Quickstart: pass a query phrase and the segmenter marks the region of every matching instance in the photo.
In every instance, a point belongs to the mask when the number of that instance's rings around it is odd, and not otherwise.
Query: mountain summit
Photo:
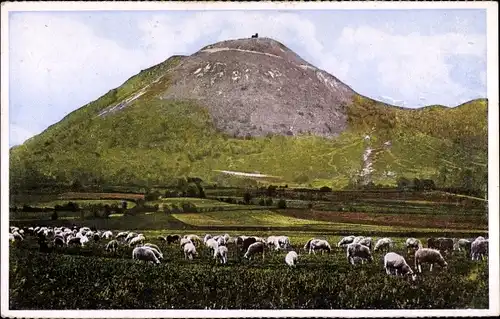
[[[22,189],[48,184],[71,185],[75,184],[151,185],[168,184],[180,177],[195,176],[220,185],[234,185],[243,179],[222,175],[219,171],[254,172],[281,177],[284,183],[312,187],[325,185],[338,188],[369,181],[393,186],[399,178],[433,178],[439,186],[452,186],[463,180],[478,188],[484,187],[487,176],[487,100],[476,100],[454,108],[429,107],[418,109],[405,109],[385,104],[360,95],[332,75],[308,63],[280,42],[267,38],[250,38],[219,42],[205,47],[190,56],[174,56],[159,64],[142,71],[100,98],[76,110],[43,132],[10,151],[10,187]]]

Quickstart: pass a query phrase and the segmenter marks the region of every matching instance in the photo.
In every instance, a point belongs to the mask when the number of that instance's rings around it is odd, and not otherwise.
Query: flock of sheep
[[[10,241],[14,242],[24,240],[24,236],[30,235],[37,238],[41,250],[48,248],[48,240],[52,240],[52,247],[84,246],[90,241],[108,240],[104,250],[111,252],[116,252],[119,246],[127,246],[133,248],[132,258],[157,264],[163,259],[163,254],[157,244],[145,243],[146,238],[143,234],[132,232],[120,232],[114,236],[113,232],[92,230],[88,227],[77,228],[59,227],[31,227],[22,229],[11,225],[9,236]],[[208,248],[215,261],[225,265],[228,261],[228,246],[233,247],[247,259],[251,259],[260,254],[264,260],[266,251],[271,250],[279,251],[283,250],[288,252],[285,257],[285,263],[292,268],[296,266],[300,255],[293,250],[288,236],[270,236],[266,238],[255,236],[231,236],[227,234],[214,236],[207,234],[202,238],[194,234],[182,236],[178,235],[159,236],[158,239],[169,244],[179,244],[184,254],[185,259],[191,260],[198,255],[197,248],[203,245]],[[434,264],[444,267],[449,266],[440,252],[447,253],[454,250],[465,251],[469,254],[472,260],[483,260],[488,252],[488,240],[481,236],[474,239],[431,238],[427,239],[427,248],[424,248],[420,240],[415,238],[408,238],[405,243],[409,255],[414,253],[415,270],[421,273],[423,264],[429,264],[431,272]],[[389,238],[381,238],[374,245],[371,237],[356,236],[352,235],[342,238],[337,244],[337,248],[345,250],[348,262],[353,265],[360,262],[373,262],[372,252],[385,252],[384,261],[384,269],[388,275],[410,275],[415,281],[416,275],[403,256],[391,251],[395,245],[394,241]],[[303,247],[305,252],[311,254],[331,252],[332,248],[327,240],[312,238]]]

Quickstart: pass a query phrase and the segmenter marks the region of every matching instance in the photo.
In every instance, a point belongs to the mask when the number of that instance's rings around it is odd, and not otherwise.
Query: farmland
[[[410,278],[387,276],[383,268],[383,253],[374,253],[374,262],[352,266],[347,262],[344,250],[335,247],[331,254],[307,255],[301,247],[312,237],[326,239],[334,246],[343,235],[352,234],[370,236],[375,240],[389,235],[397,242],[394,250],[404,256],[413,269],[413,256],[408,254],[404,246],[405,238],[412,236],[419,238],[425,243],[428,236],[472,237],[487,236],[486,206],[478,199],[463,199],[450,194],[435,192],[419,193],[335,192],[307,194],[285,190],[271,198],[255,191],[245,203],[245,190],[207,190],[207,198],[176,197],[151,199],[143,194],[117,193],[71,193],[19,196],[10,201],[19,208],[11,211],[11,225],[20,227],[39,226],[91,227],[102,230],[143,232],[149,242],[159,245],[165,257],[160,266],[131,260],[131,247],[121,245],[116,253],[104,251],[106,240],[90,242],[84,247],[50,247],[49,252],[41,252],[35,238],[28,236],[21,242],[12,242],[10,252],[10,309],[228,309],[399,309],[488,308],[488,262],[472,260],[462,252],[454,251],[444,256],[449,264],[448,269],[435,268],[431,274],[427,268],[412,282]],[[247,260],[230,245],[227,265],[217,265],[205,246],[198,246],[199,256],[192,261],[185,260],[179,244],[168,245],[157,237],[172,234],[216,234],[268,236],[273,235],[288,235],[293,247],[300,255],[297,269],[289,269],[284,262],[285,252],[266,252],[266,259]],[[127,209],[112,213],[107,219],[81,214],[89,205],[118,205],[127,200]],[[64,205],[71,201],[79,204],[77,211],[60,211],[57,220],[51,220],[51,206]]]

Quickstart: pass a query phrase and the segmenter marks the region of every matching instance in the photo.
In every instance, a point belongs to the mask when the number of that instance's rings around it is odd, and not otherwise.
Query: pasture
[[[106,252],[104,248],[106,241],[90,242],[84,247],[53,248],[50,252],[39,252],[35,240],[28,238],[24,241],[11,243],[10,256],[10,309],[241,309],[411,309],[488,308],[488,265],[486,261],[472,261],[463,253],[457,251],[444,255],[449,265],[446,270],[436,266],[431,273],[426,266],[414,282],[408,277],[387,276],[383,268],[383,253],[374,252],[374,263],[350,265],[347,261],[344,249],[335,247],[331,253],[307,254],[302,247],[311,234],[304,233],[290,237],[292,248],[300,254],[296,269],[291,269],[284,263],[285,251],[266,251],[264,261],[260,256],[253,260],[247,260],[237,253],[236,247],[229,245],[229,259],[226,265],[216,264],[208,249],[201,245],[197,247],[199,255],[193,261],[186,260],[178,243],[167,245],[152,234],[146,234],[147,241],[159,245],[165,258],[160,265],[131,260],[132,248],[121,244],[117,252]],[[403,244],[404,238],[396,238],[396,246],[394,250],[405,257],[413,269],[413,257],[408,255]],[[323,236],[334,246],[341,237],[337,236]]]
[[[145,234],[146,242],[157,244],[165,256],[159,265],[132,260],[132,248],[121,244],[115,253],[103,249],[109,240],[90,241],[83,247],[54,247],[49,239],[49,250],[41,252],[35,236],[26,236],[24,240],[11,242],[9,257],[10,309],[275,309],[441,309],[488,308],[488,261],[473,261],[462,252],[454,251],[444,255],[449,267],[445,269],[436,266],[431,273],[427,266],[414,282],[408,277],[387,276],[383,267],[383,253],[375,251],[373,263],[349,265],[345,249],[334,247],[341,237],[348,234],[371,236],[375,242],[378,238],[390,236],[397,245],[392,251],[402,255],[414,271],[414,257],[407,253],[404,243],[407,237],[418,237],[425,244],[427,237],[442,236],[461,238],[487,236],[487,221],[483,204],[473,200],[467,202],[448,194],[432,192],[425,195],[367,192],[365,198],[357,192],[336,192],[309,195],[286,191],[271,200],[261,194],[254,194],[248,203],[242,204],[244,192],[232,189],[204,198],[162,198],[144,201],[144,194],[110,193],[69,193],[38,196],[18,196],[13,202],[20,207],[27,205],[43,209],[39,211],[11,211],[9,224],[23,228],[37,226],[78,228],[85,226],[101,230],[112,230],[114,235],[121,231],[132,231]],[[186,260],[179,243],[167,244],[157,238],[171,234],[184,235],[194,233],[202,237],[206,234],[252,235],[256,236],[289,235],[293,250],[299,253],[297,268],[291,269],[285,263],[286,251],[266,251],[264,259],[246,260],[236,246],[228,245],[228,264],[218,265],[203,243],[196,247],[199,254],[194,260]],[[123,199],[129,202],[128,208],[121,212],[114,212],[106,218],[99,218],[77,211],[60,211],[58,219],[51,220],[51,205],[63,205],[70,201],[80,203],[118,205]],[[333,247],[332,253],[309,255],[303,249],[304,244],[312,237],[327,239]],[[229,202],[219,196],[223,194],[234,199]],[[278,200],[284,201],[286,207],[278,207]]]

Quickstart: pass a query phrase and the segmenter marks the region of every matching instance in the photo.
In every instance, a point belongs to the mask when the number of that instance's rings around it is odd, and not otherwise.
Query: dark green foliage
[[[266,206],[266,202],[264,198],[263,198],[259,199],[258,205],[259,204],[261,206]]]
[[[280,209],[286,209],[287,207],[287,205],[286,200],[282,199],[280,199],[277,204],[277,207]]]
[[[331,192],[332,190],[330,187],[324,186],[320,188],[319,191],[322,192]]]
[[[245,203],[246,204],[248,204],[246,205],[250,204],[252,197],[251,193],[247,191],[247,192],[244,193],[244,195],[243,199]]]
[[[270,198],[267,198],[265,202],[266,204],[266,206],[272,206],[273,204],[273,199],[269,197]]]
[[[51,215],[51,220],[57,220],[58,218],[58,214],[56,210],[55,209]]]

